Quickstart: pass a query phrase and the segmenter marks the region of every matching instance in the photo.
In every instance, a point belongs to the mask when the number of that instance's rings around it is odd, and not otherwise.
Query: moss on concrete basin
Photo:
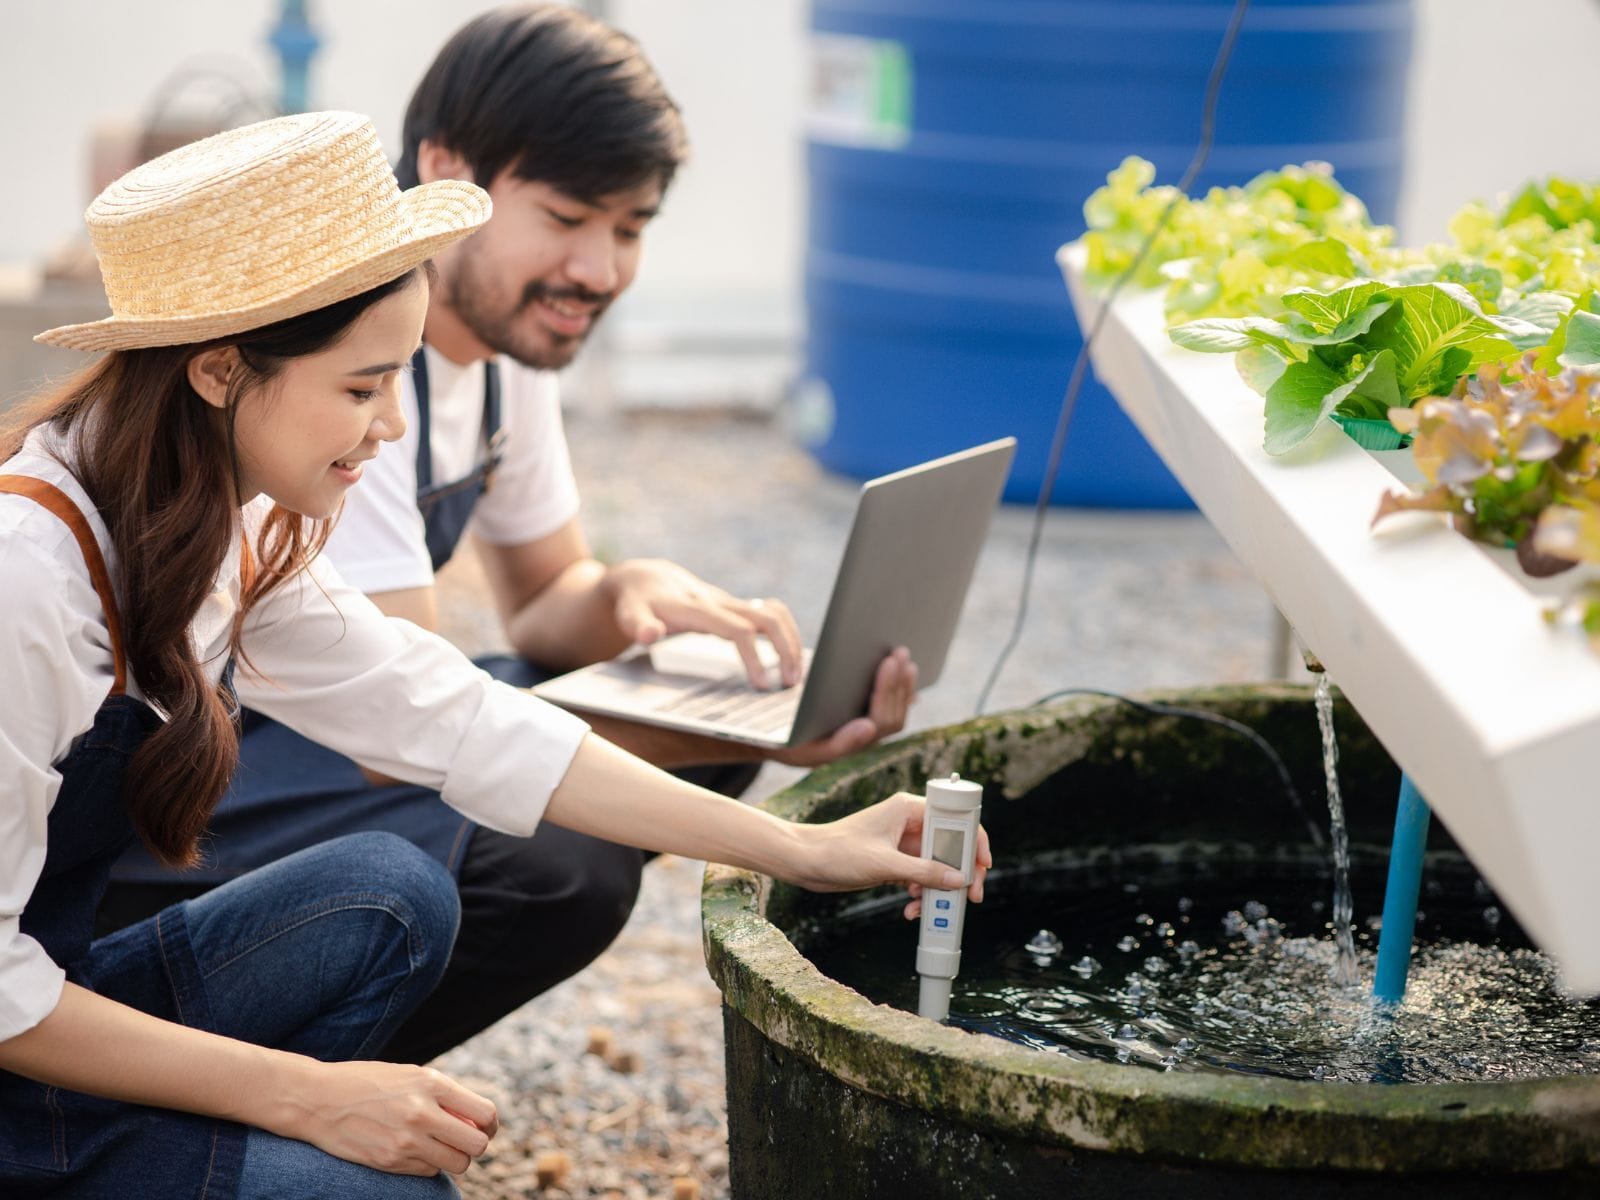
[[[1535,1187],[1541,1195],[1600,1195],[1600,1078],[1436,1085],[1323,1084],[1241,1075],[1166,1073],[1074,1060],[941,1025],[877,1004],[821,974],[796,947],[811,926],[860,898],[813,895],[749,873],[713,867],[702,893],[706,960],[726,1002],[731,1176],[736,1196],[984,1197],[1171,1195],[1405,1195],[1500,1196]],[[922,733],[818,771],[767,802],[770,809],[794,821],[824,821],[953,770],[985,784],[984,817],[1002,864],[1091,846],[1126,864],[1206,854],[1303,856],[1309,869],[1327,870],[1268,760],[1245,739],[1202,722],[1158,715],[1103,697],[1082,697]],[[1252,726],[1279,749],[1314,819],[1325,822],[1317,728],[1309,690],[1286,685],[1148,693],[1143,700],[1209,710]],[[1399,772],[1352,712],[1340,707],[1341,769],[1353,847],[1381,854],[1389,839]],[[1448,834],[1436,829],[1433,849],[1450,853]]]

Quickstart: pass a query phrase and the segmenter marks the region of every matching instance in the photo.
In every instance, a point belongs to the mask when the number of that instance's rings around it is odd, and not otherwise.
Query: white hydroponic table
[[[1091,351],[1096,373],[1327,670],[1530,935],[1560,963],[1566,985],[1583,994],[1600,993],[1600,661],[1577,630],[1548,624],[1541,599],[1568,577],[1533,586],[1518,570],[1509,551],[1490,550],[1457,534],[1434,514],[1400,514],[1374,530],[1369,525],[1382,493],[1415,476],[1409,451],[1374,453],[1361,449],[1330,421],[1291,454],[1275,459],[1262,449],[1263,400],[1240,380],[1231,355],[1187,352],[1168,340],[1159,292],[1124,290]],[[1102,299],[1083,284],[1084,249],[1074,242],[1058,256],[1083,331],[1091,329]]]

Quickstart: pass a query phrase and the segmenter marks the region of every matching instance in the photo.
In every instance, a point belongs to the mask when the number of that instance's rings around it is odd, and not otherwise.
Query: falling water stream
[[[1347,829],[1337,774],[1338,752],[1334,726],[1331,683],[1325,671],[1318,673],[1315,688],[1315,705],[1321,736],[1333,855],[1334,881],[1331,920],[1336,950],[1332,982],[1341,987],[1353,987],[1359,983],[1358,961],[1353,934],[1353,898],[1350,885],[1350,864]]]

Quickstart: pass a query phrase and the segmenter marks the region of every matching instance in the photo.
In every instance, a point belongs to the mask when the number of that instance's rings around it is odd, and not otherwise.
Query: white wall
[[[797,294],[804,197],[800,143],[806,0],[609,0],[597,6],[639,37],[686,113],[695,150],[649,243],[649,263],[636,288],[635,310],[673,310],[707,301],[785,305]],[[275,88],[276,58],[262,40],[276,17],[276,0],[9,0],[0,11],[0,157],[11,183],[0,202],[0,261],[37,260],[51,245],[77,231],[86,196],[86,132],[106,117],[137,117],[160,82],[187,61],[224,58],[242,65],[262,88]],[[1525,177],[1550,171],[1600,177],[1600,141],[1591,136],[1587,82],[1600,58],[1600,4],[1587,0],[1418,0],[1420,35],[1408,132],[1410,152],[1400,226],[1407,241],[1441,237],[1446,216],[1463,200],[1512,188]],[[485,5],[477,0],[312,0],[313,19],[326,42],[313,64],[314,104],[371,112],[387,145],[395,149],[404,99],[446,34]]]
[[[641,300],[692,293],[780,293],[796,268],[801,198],[798,122],[804,0],[612,0],[589,6],[638,36],[688,118],[694,152],[649,243],[650,268],[638,289]],[[9,0],[0,10],[0,128],[0,163],[7,164],[13,183],[0,201],[0,261],[36,260],[57,242],[78,232],[88,198],[87,133],[107,118],[141,119],[160,83],[188,64],[220,64],[255,88],[276,93],[278,59],[264,39],[277,18],[278,0]],[[391,154],[397,154],[403,105],[432,55],[452,30],[489,5],[480,0],[311,0],[312,20],[324,43],[312,63],[312,105],[369,112]],[[190,90],[195,107],[203,107],[221,92],[209,87]]]
[[[1593,77],[1600,58],[1600,5],[1593,0],[1417,0],[1418,32],[1407,126],[1408,155],[1398,225],[1403,242],[1418,243],[1444,238],[1447,219],[1461,204],[1473,198],[1491,199],[1533,177],[1552,174],[1600,180],[1600,140],[1593,135]]]
[[[11,0],[0,12],[0,108],[8,117],[0,127],[0,159],[13,173],[0,224],[0,259],[30,258],[81,227],[80,214],[87,202],[87,133],[94,124],[112,117],[141,121],[155,92],[175,71],[199,64],[221,65],[255,88],[276,95],[278,59],[264,39],[277,17],[277,0]],[[321,107],[354,109],[372,114],[387,146],[397,142],[404,100],[442,38],[483,5],[475,0],[312,0],[313,18],[325,42],[313,63],[313,102]],[[221,92],[208,88],[190,92],[197,108]],[[14,186],[19,176],[29,182],[25,189]]]

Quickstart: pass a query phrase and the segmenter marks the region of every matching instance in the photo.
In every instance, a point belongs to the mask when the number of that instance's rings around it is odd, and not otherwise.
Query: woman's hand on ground
[[[851,890],[886,883],[903,883],[913,896],[904,913],[908,919],[919,915],[924,887],[947,889],[960,886],[960,873],[940,863],[919,857],[925,811],[924,798],[901,791],[870,807],[828,824],[796,827],[802,838],[804,863],[795,867],[787,876],[791,881],[815,891]],[[979,826],[974,873],[967,895],[974,902],[982,902],[986,874],[993,862],[986,831]]]
[[[867,715],[853,719],[831,734],[797,746],[781,748],[770,754],[774,760],[793,766],[809,767],[831,762],[861,750],[900,731],[904,727],[909,709],[917,691],[917,668],[906,647],[898,647],[881,661],[876,672]]]
[[[319,1063],[307,1059],[307,1072],[290,1100],[291,1117],[273,1132],[305,1141],[340,1158],[395,1174],[433,1176],[442,1171],[460,1175],[485,1150],[499,1127],[494,1104],[431,1068],[380,1062]]]

